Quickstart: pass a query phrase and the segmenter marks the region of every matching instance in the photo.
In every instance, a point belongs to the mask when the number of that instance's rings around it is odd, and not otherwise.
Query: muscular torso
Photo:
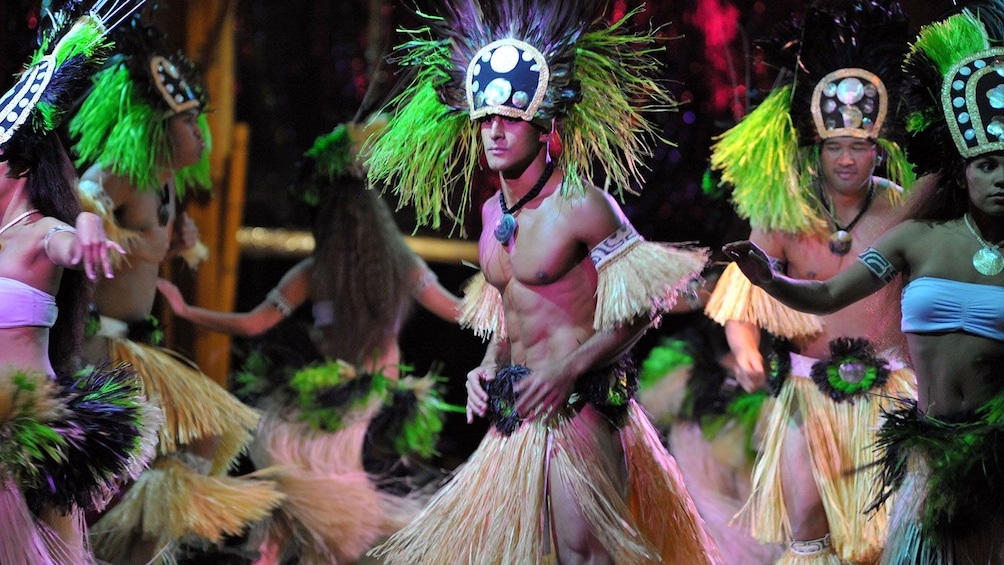
[[[588,198],[606,198],[601,194],[578,195],[563,197],[555,192],[557,187],[552,187],[546,195],[528,205],[517,214],[518,233],[507,247],[495,240],[492,230],[501,214],[495,198],[489,199],[483,209],[484,230],[479,241],[479,258],[487,281],[501,290],[508,334],[511,344],[511,362],[533,368],[566,356],[594,333],[592,328],[597,278],[596,272],[588,256],[589,248],[620,226],[620,219],[610,210],[608,216],[599,220],[592,219],[597,212],[585,211],[595,207],[586,203]],[[582,237],[582,223],[597,222],[594,231],[603,235],[592,236],[596,241],[588,241]]]
[[[895,213],[884,191],[876,195],[869,212],[852,229],[852,248],[843,256],[831,253],[826,234],[815,235],[793,235],[776,232],[754,232],[750,239],[763,247],[768,254],[787,262],[787,275],[795,279],[826,280],[855,262],[858,255],[894,224]],[[823,316],[824,328],[822,332],[798,343],[803,355],[818,358],[829,357],[829,342],[836,337],[864,337],[873,343],[878,351],[896,347],[905,352],[905,342],[899,329],[900,315],[898,295],[901,287],[897,282],[876,293],[836,312]]]

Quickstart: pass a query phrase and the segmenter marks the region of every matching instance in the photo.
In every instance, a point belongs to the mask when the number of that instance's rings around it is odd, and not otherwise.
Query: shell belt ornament
[[[832,340],[829,345],[831,355],[829,359],[819,361],[812,366],[811,376],[819,389],[833,400],[839,402],[848,401],[852,402],[858,397],[868,393],[872,389],[883,386],[887,380],[890,373],[886,360],[876,355],[870,342],[862,338],[849,338],[843,337]]]

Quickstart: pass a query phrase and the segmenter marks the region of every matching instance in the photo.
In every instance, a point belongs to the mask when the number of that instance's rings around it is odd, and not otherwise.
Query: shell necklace
[[[982,238],[969,221],[969,215],[967,211],[963,218],[965,224],[968,230],[979,243],[981,247],[973,256],[972,263],[977,272],[985,276],[994,276],[1000,273],[1004,268],[1004,255],[999,251],[1000,244],[991,244]]]

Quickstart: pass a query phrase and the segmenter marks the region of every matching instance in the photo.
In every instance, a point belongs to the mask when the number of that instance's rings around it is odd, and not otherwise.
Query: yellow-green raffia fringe
[[[735,126],[718,137],[712,148],[711,167],[720,172],[722,181],[734,186],[732,200],[739,215],[750,221],[752,227],[766,231],[778,230],[790,233],[800,233],[825,227],[823,221],[810,202],[810,187],[805,186],[807,157],[801,154],[811,149],[798,148],[798,132],[791,122],[790,111],[791,84],[775,89],[758,107]]]
[[[218,437],[218,446],[213,456],[210,474],[217,475],[224,473],[235,464],[237,456],[251,440],[251,431],[256,428],[261,417],[259,412],[243,404],[198,369],[188,360],[166,349],[140,344],[126,339],[110,338],[112,359],[129,363],[136,369],[146,397],[162,409],[165,422],[159,433],[158,454],[165,455],[177,451],[183,445],[199,439]]]
[[[752,285],[735,263],[731,263],[721,275],[705,308],[705,313],[712,319],[722,325],[729,321],[752,323],[775,335],[791,339],[806,337],[818,334],[823,328],[823,320],[818,316],[802,313],[785,306],[758,287]]]
[[[485,341],[490,339],[494,336],[501,340],[505,340],[507,336],[501,292],[486,281],[483,273],[479,273],[468,280],[465,287],[459,322],[462,327],[472,329],[477,336]]]
[[[440,102],[435,86],[446,77],[432,67],[423,67],[415,83],[401,94],[396,102],[401,104],[385,129],[379,135],[371,137],[361,152],[367,156],[368,178],[373,185],[391,188],[399,196],[399,206],[413,204],[420,224],[439,228],[442,214],[457,219],[458,226],[469,199],[469,188],[480,151],[480,141],[466,113],[452,112]],[[451,191],[458,183],[464,187],[458,209],[451,208]],[[429,57],[447,56],[442,50],[430,50]]]
[[[644,160],[652,155],[652,142],[667,142],[659,136],[655,125],[644,116],[645,112],[670,110],[676,105],[669,92],[655,79],[661,67],[655,54],[664,49],[656,46],[658,29],[653,29],[646,33],[630,34],[621,29],[644,7],[637,7],[609,27],[584,33],[577,47],[574,73],[581,86],[582,99],[571,108],[560,131],[563,148],[557,164],[566,171],[562,191],[581,193],[585,183],[595,183],[594,164],[599,162],[606,178],[605,187],[621,197],[624,191],[637,192],[632,186],[643,184],[641,170],[646,167]],[[639,106],[638,100],[646,100],[645,105]]]
[[[644,316],[653,316],[671,309],[675,303],[679,292],[691,281],[699,276],[708,259],[708,251],[704,249],[692,249],[645,241],[639,238],[602,261],[598,269],[597,300],[593,325],[594,329],[602,331],[622,325]]]
[[[169,118],[160,114],[144,100],[133,81],[125,64],[120,61],[110,65],[95,75],[93,88],[82,104],[77,114],[70,120],[69,129],[72,137],[77,140],[73,147],[78,167],[100,163],[114,174],[129,179],[130,184],[140,191],[160,190],[159,172],[171,163],[171,148],[166,126]],[[175,173],[178,197],[183,198],[187,187],[208,188],[211,184],[209,173],[209,157],[212,140],[206,116],[200,113],[198,123],[206,146],[200,162]]]

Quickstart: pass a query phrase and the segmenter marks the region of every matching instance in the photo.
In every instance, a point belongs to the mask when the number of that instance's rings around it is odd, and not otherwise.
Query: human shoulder
[[[903,195],[904,191],[903,187],[883,177],[873,176],[873,185],[876,192],[875,197],[886,196],[890,198],[897,198]]]
[[[555,195],[565,200],[574,220],[571,224],[577,236],[591,247],[595,245],[624,225],[629,223],[621,208],[614,197],[607,192],[590,184],[586,184],[581,192]]]
[[[116,207],[124,202],[129,201],[136,191],[127,177],[115,174],[100,164],[94,164],[80,178],[81,190],[93,196],[103,194],[115,203]]]
[[[785,243],[790,236],[779,230],[763,230],[756,228],[752,228],[749,239],[763,250],[769,257],[780,260],[786,260]]]

